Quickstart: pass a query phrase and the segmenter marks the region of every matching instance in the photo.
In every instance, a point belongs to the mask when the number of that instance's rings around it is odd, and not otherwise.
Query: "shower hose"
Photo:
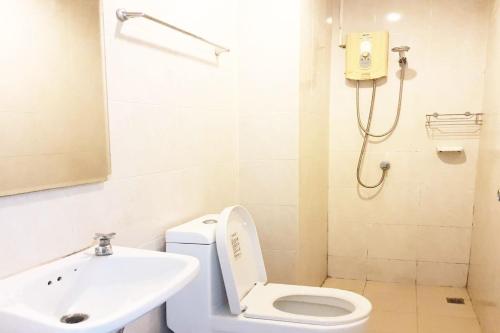
[[[361,178],[361,170],[365,155],[369,139],[369,137],[381,138],[389,135],[393,133],[397,126],[399,121],[401,110],[406,64],[406,59],[402,58],[400,61],[401,70],[400,77],[399,95],[396,116],[392,126],[388,131],[378,134],[371,133],[370,131],[372,123],[375,101],[377,84],[375,79],[372,80],[372,94],[369,114],[366,127],[363,125],[360,114],[359,97],[360,81],[356,81],[356,106],[358,126],[363,133],[363,144],[360,153],[357,166],[357,180],[360,185],[365,188],[376,188],[384,182],[387,172],[390,166],[389,162],[381,162],[380,167],[382,170],[382,174],[378,182],[373,185],[369,185],[363,182]]]

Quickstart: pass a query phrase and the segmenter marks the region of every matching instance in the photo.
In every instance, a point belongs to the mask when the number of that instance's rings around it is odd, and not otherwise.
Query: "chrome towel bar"
[[[225,52],[230,52],[230,49],[209,41],[204,38],[197,35],[175,26],[156,18],[149,15],[143,12],[129,12],[122,8],[121,9],[117,9],[116,14],[117,18],[121,21],[124,22],[132,18],[143,18],[154,22],[184,34],[201,41],[214,47],[215,47],[215,55],[218,56]]]

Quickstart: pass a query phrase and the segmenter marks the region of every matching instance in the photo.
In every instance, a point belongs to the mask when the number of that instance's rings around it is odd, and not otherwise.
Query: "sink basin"
[[[197,259],[187,256],[175,254],[120,247],[114,247],[114,254],[106,257],[96,257],[93,248],[19,274],[0,281],[0,332],[17,333],[42,333],[75,332],[98,333],[115,332],[137,318],[163,303],[192,280],[198,272],[199,266]]]

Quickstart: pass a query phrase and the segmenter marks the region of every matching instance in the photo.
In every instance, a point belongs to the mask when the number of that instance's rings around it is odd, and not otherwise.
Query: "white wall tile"
[[[491,11],[489,21],[489,29],[486,74],[486,82],[484,86],[485,95],[483,109],[485,120],[481,130],[479,161],[477,167],[477,179],[475,197],[475,206],[470,265],[471,267],[468,279],[468,291],[471,296],[473,305],[484,332],[493,332],[500,327],[500,276],[499,272],[500,250],[498,239],[500,232],[500,205],[495,195],[500,183],[500,175],[498,171],[500,167],[500,114],[498,90],[500,67],[497,60],[500,53],[499,35],[500,31],[500,1],[490,1]]]
[[[237,202],[237,144],[236,65],[236,2],[231,0],[216,0],[205,2],[191,0],[161,2],[150,0],[142,1],[140,9],[206,36],[235,50],[215,59],[212,48],[177,33],[142,20],[119,24],[115,15],[116,8],[137,6],[137,2],[129,0],[105,0],[103,4],[104,30],[112,172],[110,180],[102,184],[87,185],[0,198],[0,241],[2,248],[0,255],[0,278],[90,246],[94,232],[117,231],[116,244],[158,250],[164,249],[164,230],[206,213],[214,213]],[[163,305],[127,326],[127,332],[167,332]],[[23,249],[19,250],[19,239],[23,240]],[[10,254],[16,251],[15,261]]]
[[[263,0],[239,3],[239,45],[240,50],[239,59],[241,65],[239,69],[239,98],[240,112],[243,117],[247,115],[253,116],[257,113],[266,114],[270,112],[278,112],[297,113],[299,109],[299,38],[300,34],[299,15],[299,1],[276,0],[271,3]],[[254,23],[258,18],[259,24]]]
[[[298,244],[298,210],[296,206],[258,205],[247,205],[246,207],[252,215],[258,230],[259,237],[263,251],[296,251]]]
[[[243,162],[240,163],[240,201],[245,204],[280,205],[298,205],[298,166],[296,160],[261,160],[263,161]]]
[[[297,251],[294,265],[280,266],[288,272],[296,268],[296,282],[302,284],[320,285],[326,276],[325,252],[327,244],[328,128],[328,93],[330,38],[331,26],[321,23],[331,14],[330,1],[296,1],[282,0],[272,1],[258,0],[247,2],[239,2],[239,21],[238,25],[239,47],[238,87],[239,129],[239,179],[240,201],[251,208],[257,216],[264,249],[269,252]]]
[[[165,318],[166,310],[164,305],[163,305],[142,316],[138,319],[130,324],[126,328],[127,332],[134,333],[167,333],[169,328],[164,324],[166,320]]]
[[[299,128],[298,117],[298,113],[293,113],[288,112],[284,113],[274,113],[262,114],[258,113],[250,116],[242,116],[239,120],[239,149],[240,159],[244,161],[249,160],[276,159],[297,159],[299,154],[298,147],[298,132]]]
[[[118,232],[117,243],[132,246],[147,246],[162,237],[166,228],[203,214],[217,211],[226,205],[233,204],[237,198],[237,131],[237,112],[235,100],[236,72],[235,53],[223,54],[217,64],[212,48],[142,20],[120,24],[115,15],[116,8],[136,5],[133,1],[124,0],[103,1],[104,31],[112,170],[110,180],[102,184],[89,185],[0,198],[0,235],[9,235],[9,239],[2,239],[3,249],[1,259],[0,276],[5,276],[55,258],[71,253],[91,244],[93,232],[114,231]],[[216,37],[221,44],[235,45],[236,31],[227,27],[236,27],[236,3],[231,0],[216,0],[205,3],[182,1],[160,3],[150,0],[141,2],[141,9],[186,27]],[[17,245],[11,239],[26,239],[25,251],[20,252]],[[16,260],[7,257],[16,248]]]

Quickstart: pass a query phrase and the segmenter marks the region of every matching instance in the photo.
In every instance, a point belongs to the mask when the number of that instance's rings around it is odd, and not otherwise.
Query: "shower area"
[[[499,178],[499,104],[495,99],[498,77],[498,1],[481,0],[451,1],[429,1],[304,0],[241,3],[239,24],[239,174],[240,202],[249,208],[258,225],[265,260],[272,281],[320,286],[327,277],[343,280],[370,281],[428,286],[468,288],[484,332],[498,332],[500,313],[500,250],[493,238],[500,233],[498,196]],[[346,61],[349,33],[388,32],[386,75],[367,80],[347,78]]]
[[[330,125],[329,248],[329,275],[334,277],[464,287],[467,281],[471,240],[477,160],[481,127],[484,73],[486,61],[488,6],[487,1],[464,1],[458,6],[448,1],[410,2],[402,1],[381,1],[376,4],[366,1],[344,1],[339,13],[340,21],[334,35],[353,31],[389,31],[389,48],[405,45],[412,48],[406,54],[408,64],[401,66],[397,52],[389,54],[387,76],[377,79],[377,95],[373,96],[374,87],[372,81],[346,81],[344,74],[345,49],[332,47],[332,67]],[[364,127],[368,118],[372,118],[370,132],[388,134],[381,137],[367,135]],[[356,118],[356,92],[358,85],[360,124]],[[366,145],[365,152],[361,161],[359,150]],[[361,185],[353,175],[357,168]],[[396,124],[391,134],[386,130]],[[384,164],[391,167],[384,171]],[[338,41],[340,37],[334,36],[333,40]]]

